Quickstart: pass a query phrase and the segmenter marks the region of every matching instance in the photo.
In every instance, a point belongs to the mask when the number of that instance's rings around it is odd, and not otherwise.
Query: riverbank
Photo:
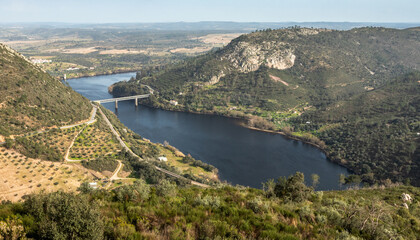
[[[322,145],[318,144],[303,137],[298,136],[278,130],[272,130],[255,127],[248,124],[250,117],[255,115],[247,115],[241,112],[236,112],[232,113],[230,112],[206,111],[202,112],[189,110],[185,109],[183,106],[161,105],[157,106],[150,104],[145,99],[141,104],[152,108],[170,111],[176,112],[180,112],[196,114],[203,115],[215,116],[219,116],[235,120],[235,123],[240,126],[251,130],[273,134],[278,134],[288,139],[298,141],[316,148],[320,151],[325,154],[327,160],[331,162],[347,169],[349,173],[353,173],[350,168],[349,168],[340,161],[335,160],[329,156],[331,153],[327,150],[325,143],[318,139],[315,140],[321,141]]]
[[[133,69],[120,69],[104,72],[97,72],[79,73],[78,72],[76,76],[74,76],[70,74],[68,75],[66,74],[67,77],[66,80],[77,79],[81,78],[90,77],[104,76],[117,74],[130,73],[134,73],[138,71],[140,71],[140,69],[135,68]],[[58,80],[63,80],[63,77],[61,76],[56,76],[54,77]]]
[[[226,112],[227,108],[220,108],[199,110],[194,114],[189,114],[181,105],[173,106],[168,103],[162,104],[157,102],[153,95],[148,102],[148,106],[154,102],[161,106],[166,105],[168,111],[160,110],[165,108],[151,108],[142,106],[135,109],[132,102],[122,102],[116,113],[119,119],[126,127],[122,127],[121,132],[125,133],[124,129],[130,129],[141,136],[155,143],[170,143],[186,155],[190,154],[193,158],[215,167],[219,170],[217,175],[221,181],[226,181],[234,185],[238,184],[257,188],[261,188],[261,184],[271,179],[276,179],[280,176],[289,176],[298,171],[308,176],[315,173],[322,179],[318,190],[333,190],[340,189],[338,180],[340,175],[349,173],[346,169],[327,160],[326,155],[317,148],[307,144],[291,140],[279,134],[269,134],[244,128],[240,124],[246,124],[247,117],[238,111],[247,112],[242,109]],[[116,75],[85,78],[80,80],[68,81],[69,85],[75,90],[92,100],[98,99],[113,98],[108,92],[108,87],[114,83],[128,79],[135,74],[116,74]],[[167,149],[162,147],[164,151],[161,155],[165,155],[170,163],[172,153],[166,153]],[[114,104],[103,104],[108,110],[115,111]],[[141,150],[145,148],[152,150],[146,142],[142,142]],[[180,161],[184,164],[192,164],[201,162]],[[190,174],[195,174],[195,170],[191,169]],[[188,166],[183,165],[188,173]]]

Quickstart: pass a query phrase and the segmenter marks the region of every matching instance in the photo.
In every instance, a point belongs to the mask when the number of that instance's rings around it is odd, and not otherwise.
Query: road
[[[76,124],[66,125],[58,128],[61,129],[66,129],[86,124],[88,125],[93,123],[97,120],[95,118],[97,110],[97,106],[92,104],[93,109],[92,109],[90,118],[79,123]],[[40,130],[33,132],[24,134],[23,136],[28,136],[36,134],[40,134],[46,132],[48,132],[54,129],[55,128],[50,128],[52,129]],[[2,145],[6,143],[5,140],[4,142],[0,142],[0,145]]]
[[[134,157],[138,158],[139,161],[144,161],[141,157],[135,154],[123,141],[120,137],[120,136],[114,128],[113,126],[101,109],[99,107],[99,111],[101,115],[105,120],[107,124],[111,130],[114,135],[120,143],[121,146]],[[169,171],[158,167],[156,166],[154,166],[156,170],[157,170],[171,176],[176,178],[185,180],[190,181],[191,184],[194,185],[207,188],[211,186],[204,184],[194,181],[188,179],[175,173]]]
[[[117,131],[116,131],[111,123],[101,109],[99,107],[99,111],[102,117],[103,117],[107,124],[113,134],[117,139],[120,144],[124,149],[125,151],[129,152],[132,156],[137,157],[140,161],[144,160],[133,152],[132,151],[125,143],[121,138]]]
[[[98,107],[96,105],[92,104],[93,108],[92,110],[90,119],[86,122],[84,122],[77,124],[69,125],[61,127],[59,128],[62,129],[63,129],[75,127],[80,125],[85,124],[85,125],[76,135],[72,140],[72,141],[69,147],[66,152],[64,159],[68,162],[79,162],[83,160],[75,160],[69,159],[69,153],[77,138],[87,126],[95,122],[96,120],[95,118]]]
[[[89,125],[90,124],[96,121],[95,117],[96,115],[97,110],[97,106],[92,104],[93,108],[91,112],[91,115],[88,121],[86,122],[85,122],[86,120],[80,123],[76,124],[68,125],[60,127],[60,129],[66,129],[78,126],[85,124]]]

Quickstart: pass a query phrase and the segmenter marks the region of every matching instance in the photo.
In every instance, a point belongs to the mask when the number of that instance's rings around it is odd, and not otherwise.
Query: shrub
[[[104,226],[100,216],[100,213],[97,205],[89,201],[87,197],[81,196],[77,196],[73,194],[61,192],[55,192],[55,193],[35,195],[31,195],[25,200],[24,207],[26,211],[32,215],[37,223],[36,232],[36,238],[49,239],[103,239]]]
[[[170,182],[167,180],[162,180],[156,187],[156,194],[160,196],[167,197],[171,197],[175,196],[177,191],[176,186],[177,185]]]
[[[293,175],[286,179],[285,177],[281,177],[278,179],[274,189],[274,192],[277,197],[292,201],[300,202],[308,199],[311,195],[313,191],[313,189],[309,187],[306,186],[304,182],[304,174],[300,172],[298,172],[294,175]]]

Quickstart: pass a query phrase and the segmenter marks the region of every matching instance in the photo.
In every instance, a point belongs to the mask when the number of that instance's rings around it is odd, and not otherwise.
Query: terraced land
[[[74,144],[70,150],[70,159],[81,160],[90,160],[94,159],[108,155],[113,155],[118,152],[121,151],[121,147],[107,127],[101,117],[97,115],[97,123],[87,126],[79,135],[75,141]]]
[[[88,181],[92,181],[93,177],[87,169],[77,164],[67,164],[60,162],[42,161],[38,159],[29,158],[11,149],[0,147],[0,201],[6,200],[15,201],[21,200],[23,196],[28,194],[42,191],[51,192],[61,190],[68,192],[74,192],[79,187],[81,183]]]
[[[57,150],[64,156],[69,147],[70,147],[71,143],[83,126],[79,126],[75,127],[61,130],[59,129],[55,129],[51,131],[33,135],[29,136],[28,135],[28,139],[37,143],[43,144],[53,149]]]

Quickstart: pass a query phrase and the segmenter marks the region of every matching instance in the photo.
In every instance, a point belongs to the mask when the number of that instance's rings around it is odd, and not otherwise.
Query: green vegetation
[[[325,150],[331,160],[345,166],[355,173],[362,175],[362,180],[370,184],[388,179],[400,182],[410,181],[416,185],[420,184],[419,156],[420,152],[419,123],[419,87],[420,76],[416,69],[420,68],[419,50],[420,32],[418,28],[401,30],[380,28],[363,28],[341,31],[318,29],[291,28],[287,29],[259,31],[238,37],[222,49],[193,58],[158,72],[151,72],[147,69],[131,81],[118,83],[113,86],[112,93],[116,96],[123,96],[133,92],[144,93],[142,85],[149,85],[157,92],[147,100],[143,100],[143,104],[165,109],[222,115],[246,119],[246,126],[275,131],[281,131],[290,137],[300,139],[313,144]],[[179,104],[175,106],[170,104],[170,100],[176,100]]]
[[[420,237],[420,207],[419,202],[420,192],[418,188],[402,186],[396,187],[324,192],[315,192],[303,184],[303,176],[297,174],[273,184],[274,194],[269,188],[265,191],[250,188],[226,186],[218,188],[203,189],[194,187],[178,187],[167,181],[163,181],[156,185],[148,185],[142,180],[129,185],[119,187],[110,192],[103,190],[90,190],[76,196],[60,192],[49,194],[34,195],[26,199],[24,203],[6,204],[0,205],[0,224],[16,225],[16,232],[26,233],[28,237],[59,236],[66,238],[73,236],[83,239],[105,238],[112,239],[274,239],[415,239]],[[415,200],[405,202],[400,198],[404,192]]]
[[[1,81],[0,92],[0,135],[6,136],[26,133],[55,126],[60,126],[70,122],[74,122],[87,119],[92,108],[88,100],[78,94],[74,94],[74,91],[53,78],[39,68],[31,64],[19,54],[10,49],[4,45],[0,44],[0,77]],[[77,115],[73,110],[77,108]]]
[[[70,150],[70,158],[75,159],[81,159],[86,160],[95,159],[99,157],[103,157],[107,155],[114,155],[122,149],[118,142],[113,135],[104,121],[101,116],[97,115],[96,117],[97,121],[93,124],[86,126],[83,130],[78,136]]]
[[[9,148],[12,148],[16,150],[26,156],[32,158],[37,159],[41,159],[51,161],[60,161],[63,159],[63,155],[56,149],[51,148],[41,143],[35,142],[24,137],[20,137],[15,140],[15,142],[11,141],[12,144],[6,146]]]
[[[389,179],[400,182],[409,181],[415,185],[420,185],[420,171],[419,138],[417,134],[420,130],[420,116],[418,110],[420,106],[419,84],[420,78],[420,72],[414,72],[398,78],[379,89],[355,96],[346,101],[337,102],[335,107],[323,108],[316,111],[308,111],[297,118],[293,119],[295,130],[300,131],[310,132],[326,143],[329,158],[334,161],[346,166],[361,176],[363,181],[372,184],[378,179],[384,180]],[[305,124],[308,120],[312,124]]]
[[[118,162],[113,158],[115,157],[105,157],[103,158],[99,158],[94,160],[88,161],[83,160],[82,163],[82,165],[86,168],[94,170],[99,172],[108,171],[112,172],[117,168],[118,164]]]
[[[110,183],[111,191],[90,188],[86,170],[75,164],[48,163],[32,159],[61,160],[63,152],[82,127],[77,127],[65,130],[55,130],[8,139],[5,146],[17,150],[27,156],[2,147],[0,155],[2,167],[0,197],[17,201],[23,196],[12,191],[22,191],[26,194],[33,191],[64,189],[72,192],[78,186],[79,194],[62,192],[42,193],[25,196],[22,202],[3,202],[0,206],[0,239],[286,239],[420,239],[420,188],[392,184],[390,180],[401,181],[406,179],[405,174],[417,181],[418,141],[419,124],[418,113],[418,89],[419,73],[415,72],[402,75],[396,72],[400,68],[390,65],[391,73],[385,73],[372,91],[341,89],[332,99],[325,81],[325,76],[335,76],[333,70],[327,74],[299,64],[299,57],[294,64],[298,69],[277,70],[261,66],[257,71],[230,73],[213,84],[186,83],[187,88],[177,85],[178,75],[169,89],[153,96],[149,103],[155,106],[167,106],[167,100],[176,99],[182,104],[173,108],[248,117],[251,126],[286,130],[290,135],[325,144],[331,159],[351,168],[360,176],[339,177],[342,184],[357,184],[362,180],[373,184],[371,188],[343,191],[313,192],[320,177],[312,176],[312,187],[305,186],[302,173],[268,181],[262,190],[214,183],[214,187],[204,188],[192,187],[187,180],[171,177],[157,170],[158,166],[191,179],[209,184],[208,179],[192,174],[196,171],[216,171],[213,167],[184,155],[168,144],[153,144],[125,127],[111,112],[101,107],[124,141],[142,160],[135,157],[123,150],[107,155],[100,145],[113,138],[100,115],[96,124],[84,128],[77,143],[79,148],[92,147],[90,157],[101,154],[100,158],[82,162],[82,166],[99,171],[113,171],[116,167],[116,158],[124,163],[124,170],[139,180],[130,182],[117,181]],[[39,78],[30,79],[35,84],[46,76],[45,83],[35,97],[44,104],[33,107],[32,97],[23,97],[12,109],[10,99],[26,94],[14,86],[11,93],[5,91],[20,77],[15,77],[0,86],[5,93],[0,113],[8,116],[0,126],[1,135],[19,134],[64,123],[68,124],[77,119],[86,119],[91,108],[85,99],[53,81],[50,77],[27,63],[11,51],[4,59],[14,56],[15,60],[0,62],[4,66],[18,66],[16,71],[8,70],[1,73],[19,75],[19,70],[40,73]],[[321,32],[316,35],[302,35],[299,29],[253,33],[261,37],[286,32],[284,42],[288,38],[303,42],[305,37],[313,38],[312,45],[318,37],[327,34],[328,38],[317,39],[334,46],[331,34],[335,37],[344,32]],[[144,91],[139,82],[158,85],[158,80],[152,80],[156,76],[168,76],[175,68],[159,72],[139,73],[137,78],[117,89],[122,92],[128,85]],[[296,97],[286,89],[284,94],[277,99],[276,87],[286,85],[277,81],[275,85],[268,81],[272,73],[291,84],[299,84],[302,98]],[[180,171],[177,166],[157,161],[157,156],[165,155],[171,160],[195,169],[190,172]],[[314,81],[304,86],[304,80],[289,74],[298,73],[312,74]],[[15,124],[14,111],[20,115],[31,128]],[[391,30],[373,29],[388,38]],[[19,105],[23,103],[34,109],[34,115]],[[202,60],[221,53],[227,49],[205,55]],[[227,85],[225,81],[236,74],[238,78]],[[237,93],[235,86],[241,86],[243,94]],[[375,183],[377,179],[384,179],[383,186]],[[25,89],[23,84],[21,89],[30,92],[38,88]],[[194,59],[185,63],[192,68]],[[203,65],[202,71],[213,71]],[[52,87],[62,91],[57,95]],[[235,42],[249,38],[245,35]],[[408,32],[409,37],[416,37],[414,33]],[[283,109],[288,104],[295,107]],[[277,102],[283,96],[284,103]],[[378,70],[370,65],[372,71]]]

